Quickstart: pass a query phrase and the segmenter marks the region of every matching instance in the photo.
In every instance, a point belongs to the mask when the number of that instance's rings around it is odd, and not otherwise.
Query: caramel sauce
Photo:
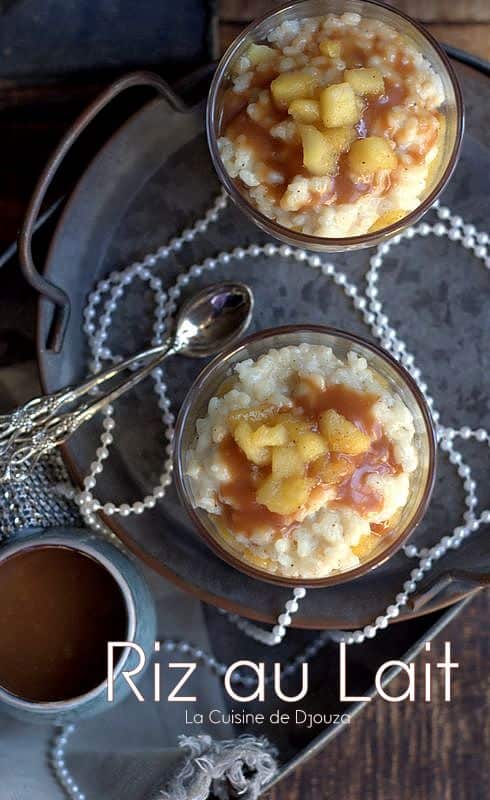
[[[373,442],[368,452],[352,460],[354,464],[354,468],[352,474],[337,486],[336,497],[332,504],[332,507],[349,506],[362,515],[371,512],[379,512],[383,505],[383,499],[366,483],[370,475],[394,475],[399,473],[400,468],[395,461],[391,443],[383,436]]]
[[[318,419],[323,412],[329,409],[333,409],[353,423],[361,430],[371,436],[380,434],[372,412],[372,407],[378,398],[375,394],[356,391],[343,384],[334,384],[321,391],[316,382],[307,376],[301,376],[301,381],[309,386],[309,393],[298,395],[295,399],[295,405],[303,410],[306,416],[314,422],[316,427],[318,426]]]
[[[100,685],[107,677],[107,641],[126,640],[128,622],[125,601],[119,586],[109,571],[93,558],[69,547],[45,545],[29,548],[13,555],[0,564],[0,686],[17,696],[33,702],[63,701],[77,697]]]
[[[276,139],[270,135],[267,128],[251,120],[246,111],[247,104],[256,98],[259,90],[268,87],[278,73],[277,64],[263,71],[254,70],[251,85],[245,92],[238,94],[230,89],[225,93],[221,125],[225,135],[233,141],[242,136],[254,151],[262,165],[258,175],[261,184],[266,188],[269,199],[276,204],[280,204],[286,188],[296,176],[312,177],[303,165],[302,147],[300,141],[286,142]],[[385,78],[385,92],[381,97],[369,96],[364,98],[364,108],[361,119],[356,128],[360,139],[373,135],[383,136],[389,128],[388,116],[391,109],[404,103],[407,93],[403,80],[415,72],[415,64],[403,54],[404,37],[398,36],[392,43],[397,49],[390,63],[400,77],[398,83]],[[336,172],[331,178],[329,190],[321,194],[312,193],[307,203],[296,211],[300,212],[332,204],[351,204],[373,189],[373,181],[357,182],[352,179],[348,167],[347,154],[342,154],[338,161]],[[348,69],[366,66],[366,53],[352,34],[334,30],[329,38],[341,42],[342,59]],[[421,149],[412,148],[408,152],[415,164],[420,164],[429,150],[436,143],[440,126],[435,125]],[[268,117],[272,116],[275,124],[291,119],[286,110],[272,108],[266,112]],[[386,43],[376,35],[372,52],[382,58],[386,57]],[[391,187],[391,179],[376,183],[376,195],[382,196],[388,193]],[[318,56],[317,43],[313,40],[304,52],[311,58]],[[282,173],[284,181],[278,184],[270,182],[268,174],[273,171]],[[430,114],[430,121],[434,123],[434,115]],[[244,190],[248,188],[238,179]]]
[[[342,461],[345,467],[338,483],[334,485],[336,497],[330,502],[331,507],[349,507],[361,515],[382,510],[383,499],[367,482],[369,475],[394,475],[400,472],[391,444],[383,434],[372,412],[372,407],[378,398],[375,394],[356,391],[342,384],[332,385],[323,390],[308,376],[301,376],[301,382],[308,385],[308,394],[294,394],[294,409],[278,409],[273,416],[275,424],[280,424],[281,413],[298,415],[299,419],[308,420],[312,431],[318,431],[320,415],[328,409],[334,409],[371,437],[372,441],[368,451],[356,456],[329,454],[309,464],[305,474],[317,482],[310,495],[310,504],[316,499],[321,491],[332,486],[321,481],[321,461]],[[267,527],[272,529],[276,537],[288,535],[299,524],[290,517],[273,513],[255,500],[258,486],[271,472],[270,466],[260,467],[248,461],[232,436],[228,435],[220,444],[220,456],[231,476],[229,481],[221,485],[218,499],[223,519],[230,533],[250,534],[258,528]],[[379,535],[386,531],[375,525],[372,530]]]
[[[230,434],[221,443],[219,448],[221,457],[231,476],[231,480],[221,485],[219,499],[223,516],[229,530],[246,534],[261,526],[268,526],[280,532],[291,526],[289,518],[272,512],[256,501],[256,493],[258,484],[271,472],[268,468],[260,468],[249,461]]]
[[[284,175],[285,182],[282,186],[269,185],[269,191],[279,191],[279,197],[283,195],[285,186],[297,175],[309,175],[303,165],[303,156],[300,142],[294,143],[288,142],[272,137],[267,130],[251,119],[245,110],[241,110],[230,123],[226,131],[226,136],[235,141],[240,137],[244,138],[248,145],[252,147],[257,157],[264,165],[264,174],[258,175],[264,183],[268,183],[268,171],[278,171]],[[287,120],[289,115],[274,111],[275,124]]]

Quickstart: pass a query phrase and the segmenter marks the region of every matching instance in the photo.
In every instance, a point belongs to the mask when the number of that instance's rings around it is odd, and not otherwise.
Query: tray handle
[[[420,591],[408,600],[407,604],[410,609],[414,611],[418,611],[425,606],[436,597],[453,582],[462,583],[471,590],[475,591],[490,587],[490,573],[474,573],[466,570],[458,569],[453,569],[445,571],[421,588]]]
[[[46,349],[58,353],[62,347],[70,313],[70,299],[65,291],[43,277],[34,262],[32,252],[32,238],[39,213],[47,191],[55,175],[68,152],[81,134],[100,112],[116,97],[128,89],[135,87],[151,87],[164,97],[173,109],[185,113],[190,109],[158,74],[145,71],[137,71],[125,75],[116,80],[95,99],[79,116],[63,137],[54,151],[39,178],[30,200],[19,236],[18,243],[19,260],[23,275],[30,285],[43,296],[52,302],[55,309],[45,345]]]

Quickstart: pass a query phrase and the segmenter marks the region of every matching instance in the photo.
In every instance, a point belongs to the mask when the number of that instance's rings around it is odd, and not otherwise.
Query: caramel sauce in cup
[[[107,667],[107,641],[125,640],[128,627],[128,618],[125,601],[120,587],[109,571],[93,557],[69,547],[39,545],[16,552],[0,564],[0,600],[1,616],[0,639],[0,686],[17,697],[36,703],[67,701],[89,692],[105,680]]]

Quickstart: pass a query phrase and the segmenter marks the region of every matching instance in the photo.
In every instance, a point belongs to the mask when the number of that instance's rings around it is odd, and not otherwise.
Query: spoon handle
[[[0,415],[0,482],[25,479],[39,458],[66,440],[70,435],[102,409],[124,394],[146,377],[169,355],[179,351],[179,346],[174,337],[169,337],[164,343],[133,355],[89,378],[77,386],[70,386],[50,395],[36,397],[7,415]],[[133,371],[124,380],[101,396],[97,392],[131,367]],[[63,411],[64,407],[78,403],[69,411]],[[96,395],[90,400],[86,399],[89,394]]]

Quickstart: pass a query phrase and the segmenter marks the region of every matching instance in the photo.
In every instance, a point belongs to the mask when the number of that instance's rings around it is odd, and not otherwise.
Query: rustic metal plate
[[[81,179],[62,216],[49,252],[45,276],[68,292],[73,308],[62,353],[48,352],[44,346],[52,312],[50,304],[41,300],[39,320],[39,359],[44,389],[49,392],[84,377],[87,353],[82,327],[82,312],[89,292],[102,276],[143,257],[195,220],[209,205],[219,188],[208,155],[204,134],[202,108],[189,116],[171,111],[165,102],[157,99],[133,117],[102,149]],[[487,276],[477,261],[450,242],[432,238],[401,244],[386,259],[380,286],[388,314],[415,356],[434,396],[444,424],[477,426],[488,424],[489,371],[485,364],[484,329],[488,329]],[[111,518],[108,524],[147,564],[206,601],[256,619],[272,622],[288,597],[289,590],[256,581],[237,572],[217,558],[195,534],[172,489],[154,510],[137,517]],[[246,280],[256,293],[257,305],[252,329],[288,323],[327,323],[369,337],[369,332],[338,287],[299,263],[261,258],[233,263],[212,277]],[[156,400],[147,382],[117,405],[117,438],[97,491],[101,501],[129,502],[142,498],[156,482],[164,460],[164,441]],[[353,583],[309,592],[293,624],[313,628],[356,627],[370,622],[390,604],[415,564],[399,553],[389,563]],[[473,69],[456,64],[463,85],[468,121],[461,161],[442,201],[480,228],[484,226],[489,155],[485,140],[489,125],[488,81]],[[155,269],[168,286],[183,269],[218,251],[265,238],[235,208],[228,208],[219,221],[193,243]],[[464,510],[462,488],[453,468],[441,458],[437,487],[428,514],[413,538],[418,545],[431,545],[458,523]],[[147,344],[151,330],[151,304],[143,291],[125,303],[124,323],[114,326],[111,344],[127,354]],[[449,553],[432,571],[431,576],[456,566],[479,572],[490,570],[490,550],[480,529],[460,550]],[[100,422],[93,422],[72,438],[63,453],[76,480],[87,472],[99,440]],[[202,363],[175,357],[165,369],[175,412]],[[357,282],[362,283],[370,251],[332,257]],[[422,612],[455,602],[464,595],[463,587],[453,583]],[[476,478],[485,476],[484,454],[475,449],[472,455]],[[488,481],[482,483],[482,504],[489,507]],[[193,281],[188,292],[212,281],[209,276]]]

